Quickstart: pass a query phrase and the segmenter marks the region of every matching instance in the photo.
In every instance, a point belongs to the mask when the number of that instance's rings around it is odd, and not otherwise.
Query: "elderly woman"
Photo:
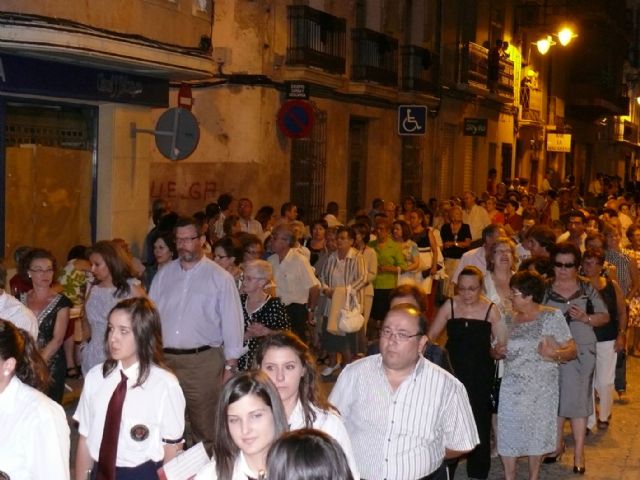
[[[451,279],[459,261],[463,254],[469,249],[472,240],[470,228],[468,224],[462,222],[462,210],[458,205],[450,207],[449,214],[450,221],[441,227],[440,232],[443,244],[443,251],[445,270],[448,278]],[[449,283],[448,291],[449,296],[453,294],[453,283]]]
[[[273,281],[273,270],[271,264],[264,260],[256,259],[244,264],[244,274],[240,296],[243,312],[245,330],[244,343],[248,350],[238,361],[238,370],[247,370],[252,367],[254,355],[260,343],[265,336],[279,330],[287,330],[291,327],[284,305],[278,297],[274,297],[269,294]]]
[[[149,290],[153,279],[157,272],[177,257],[177,249],[174,236],[172,232],[164,232],[158,231],[153,235],[152,239],[154,263],[146,268],[143,274],[143,284],[146,290]]]
[[[345,302],[346,288],[349,287],[357,295],[361,309],[363,304],[363,290],[367,282],[367,276],[364,259],[361,253],[353,247],[357,233],[353,227],[337,227],[337,250],[330,255],[319,276],[322,286],[322,294],[328,299],[324,304],[324,315],[327,319],[326,331],[324,331],[323,346],[329,352],[330,364],[320,373],[324,376],[329,376],[340,367],[337,357],[337,352],[341,354],[344,363],[351,363],[352,353],[356,352],[356,333],[340,334],[337,322],[338,315]]]
[[[595,366],[596,338],[593,328],[607,323],[609,319],[606,306],[597,290],[588,282],[579,278],[578,269],[581,259],[581,252],[573,243],[561,242],[553,248],[552,255],[555,277],[547,287],[544,304],[561,309],[565,317],[577,346],[578,358],[560,366],[560,399],[557,426],[558,436],[555,455],[545,459],[545,463],[552,463],[563,452],[562,433],[565,419],[570,418],[574,442],[574,472],[583,474],[585,470],[584,447],[587,419],[594,409],[591,401],[593,376]]]
[[[545,291],[545,280],[539,274],[526,271],[514,274],[509,281],[513,310],[505,317],[509,331],[506,350],[505,367],[500,390],[500,402],[498,407],[497,448],[503,462],[506,480],[516,480],[516,458],[527,455],[529,464],[529,480],[537,480],[543,455],[555,448],[557,434],[555,418],[558,410],[558,363],[575,358],[576,348],[565,320],[559,310],[541,305]]]
[[[604,325],[594,329],[597,340],[596,349],[596,367],[594,377],[594,391],[597,391],[600,405],[597,422],[596,419],[595,410],[589,418],[587,428],[591,429],[595,427],[596,423],[599,429],[606,429],[609,424],[609,419],[612,409],[614,384],[616,368],[617,353],[625,350],[625,335],[627,320],[625,299],[619,284],[614,280],[603,275],[605,258],[604,251],[597,249],[587,249],[582,258],[582,267],[584,275],[599,292],[608,309],[610,321]]]

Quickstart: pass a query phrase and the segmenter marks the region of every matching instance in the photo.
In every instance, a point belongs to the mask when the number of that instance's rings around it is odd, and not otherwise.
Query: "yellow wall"
[[[167,0],[43,0],[2,0],[1,5],[2,11],[38,15],[69,20],[119,33],[132,33],[151,39],[182,46],[197,47],[203,34],[211,37],[211,19],[204,15],[193,11],[193,0],[176,0],[175,4]]]

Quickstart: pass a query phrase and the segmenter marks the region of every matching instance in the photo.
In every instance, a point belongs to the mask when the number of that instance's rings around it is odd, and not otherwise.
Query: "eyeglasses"
[[[570,269],[575,267],[577,263],[573,262],[571,263],[553,262],[554,267],[559,268],[563,268]]]
[[[255,255],[259,256],[262,255],[263,252],[259,250],[245,250],[245,253],[251,255]]]
[[[244,275],[243,277],[243,281],[247,281],[262,280],[267,280],[266,278],[262,277],[253,277],[248,275]]]
[[[194,241],[200,237],[198,234],[197,236],[189,237],[184,237],[182,238],[176,237],[175,242],[176,240],[176,244],[189,243],[193,242]]]
[[[515,297],[520,296],[524,296],[524,294],[522,292],[513,290],[511,292],[511,296]]]
[[[50,269],[29,269],[29,273],[30,272],[34,274],[46,274],[51,273],[54,271],[53,268],[48,268]]]
[[[478,287],[459,287],[457,288],[459,292],[474,292],[480,289],[479,285]]]
[[[215,259],[219,259],[232,258],[229,256],[225,255],[221,255],[215,254],[214,257]]]
[[[382,338],[391,339],[395,338],[396,341],[401,342],[408,342],[411,338],[421,336],[423,335],[423,333],[419,333],[411,335],[402,331],[398,332],[394,332],[388,328],[383,328],[380,332]]]

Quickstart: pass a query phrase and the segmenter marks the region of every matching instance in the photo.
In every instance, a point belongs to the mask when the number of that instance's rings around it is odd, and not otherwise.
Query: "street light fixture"
[[[571,42],[573,38],[577,37],[577,34],[574,33],[570,27],[564,27],[555,34],[553,36],[557,37],[559,42],[563,46],[567,46]],[[556,43],[553,39],[552,35],[547,35],[546,37],[539,40],[535,43],[538,50],[541,55],[544,55],[549,52],[550,48],[554,45],[556,45]]]
[[[552,45],[555,45],[555,43],[550,35],[546,36],[548,37],[538,40],[536,43],[537,48],[540,54],[545,55],[550,49]]]
[[[559,41],[562,46],[567,46],[571,41],[571,40],[577,36],[569,27],[563,27],[557,34]]]

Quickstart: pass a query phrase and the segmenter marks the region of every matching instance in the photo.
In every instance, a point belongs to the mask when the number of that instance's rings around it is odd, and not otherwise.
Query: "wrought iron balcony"
[[[415,45],[406,45],[401,48],[402,62],[402,66],[401,89],[407,91],[430,92],[437,93],[438,85],[438,73],[439,60],[437,55],[429,50]]]
[[[316,67],[334,74],[344,74],[346,62],[346,19],[337,17],[304,5],[288,6],[289,35],[286,64],[291,65]]]
[[[398,86],[398,40],[382,33],[364,28],[352,29],[353,54],[352,59],[352,81],[368,81],[387,86]]]
[[[472,42],[467,42],[462,46],[460,60],[460,82],[466,84],[480,88],[486,89],[488,78],[488,50],[485,48]]]
[[[472,86],[483,89],[490,89],[499,96],[508,101],[512,101],[514,96],[514,67],[513,62],[505,58],[500,58],[498,64],[497,81],[495,85],[489,85],[489,50],[486,48],[472,42],[467,42],[462,46],[460,60],[460,82]]]

